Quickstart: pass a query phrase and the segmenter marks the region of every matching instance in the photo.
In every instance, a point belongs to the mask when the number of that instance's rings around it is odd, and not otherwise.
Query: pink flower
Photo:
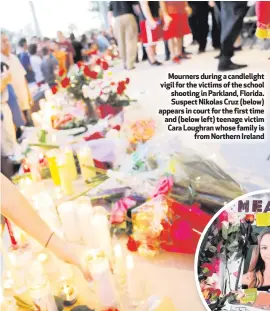
[[[220,269],[221,260],[218,258],[213,258],[211,261],[213,268],[213,272],[218,274]]]
[[[156,188],[154,193],[152,197],[154,198],[160,195],[167,195],[169,193],[173,186],[173,177],[171,176],[167,177],[165,177],[159,181]]]
[[[128,197],[121,199],[115,203],[112,209],[110,221],[113,224],[117,224],[121,223],[125,220],[127,211],[130,208],[136,205],[136,201]]]
[[[171,232],[170,230],[172,240],[175,244],[187,243],[187,240],[191,240],[192,238],[192,229],[189,223],[186,221],[179,219],[178,219],[174,221],[171,227]]]

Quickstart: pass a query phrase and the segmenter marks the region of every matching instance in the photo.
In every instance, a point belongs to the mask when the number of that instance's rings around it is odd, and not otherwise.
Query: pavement
[[[270,152],[270,127],[267,123],[266,138],[264,141],[202,141],[194,140],[189,134],[177,133],[178,137],[186,147],[194,150],[205,156],[210,157],[216,161],[221,167],[244,187],[248,192],[253,191],[270,188],[270,159],[268,159]],[[214,57],[219,53],[210,49],[202,54],[196,54],[196,47],[191,46],[186,49],[194,52],[190,60],[185,60],[180,64],[174,64],[170,61],[164,62],[164,65],[159,67],[151,67],[147,61],[136,64],[136,68],[131,71],[125,71],[121,65],[119,65],[112,69],[114,78],[121,78],[130,77],[131,81],[129,91],[130,97],[137,97],[145,112],[158,119],[158,109],[161,107],[169,107],[169,99],[167,94],[160,88],[159,83],[166,80],[169,72],[182,73],[217,73],[217,66],[218,62]],[[232,60],[237,63],[248,64],[247,68],[240,70],[234,71],[235,74],[243,72],[247,73],[254,72],[270,74],[270,50],[261,50],[257,45],[254,49],[245,48],[241,51],[237,52]],[[270,120],[270,97],[268,96],[265,105],[267,120]],[[163,44],[159,43],[158,51],[160,60],[164,60],[164,55]],[[270,81],[268,76],[267,84],[269,91]],[[167,135],[172,135],[169,131]]]

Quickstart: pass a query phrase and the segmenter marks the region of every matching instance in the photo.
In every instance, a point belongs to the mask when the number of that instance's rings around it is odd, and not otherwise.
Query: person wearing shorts
[[[142,42],[146,48],[147,53],[149,61],[152,64],[150,65],[159,66],[163,64],[156,60],[156,46],[157,42],[163,38],[163,32],[160,18],[159,13],[160,6],[159,5],[159,1],[140,1],[141,8],[143,13],[142,20],[140,21],[141,37]]]
[[[190,30],[188,22],[188,15],[187,13],[190,9],[187,2],[181,1],[160,1],[161,10],[164,22],[164,40],[168,40],[168,42],[171,58],[174,63],[180,63],[180,59],[188,58],[187,55],[182,52],[183,40],[183,36],[190,33]]]

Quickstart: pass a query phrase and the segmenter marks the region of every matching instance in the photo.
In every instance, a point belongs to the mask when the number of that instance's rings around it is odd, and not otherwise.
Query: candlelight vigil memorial
[[[0,309],[4,311],[180,311],[269,310],[268,253],[270,166],[270,77],[269,41],[270,1],[48,1],[2,0],[1,5],[1,230],[0,256],[1,262]],[[223,214],[225,206],[230,206],[230,212]]]

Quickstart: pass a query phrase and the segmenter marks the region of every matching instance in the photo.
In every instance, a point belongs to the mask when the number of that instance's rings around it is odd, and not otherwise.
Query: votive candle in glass
[[[74,192],[73,184],[73,180],[71,176],[71,173],[68,166],[66,159],[64,155],[59,155],[58,159],[57,160],[57,166],[59,174],[61,187],[65,195],[72,195]]]
[[[60,184],[60,178],[57,165],[57,154],[58,154],[56,150],[52,150],[48,152],[46,156],[47,156],[47,158],[51,175],[53,181],[55,185],[59,186]]]
[[[92,178],[96,176],[96,172],[86,167],[88,166],[95,167],[94,162],[92,155],[91,149],[88,147],[84,147],[77,152],[77,153],[80,165],[82,175],[84,180],[87,180]]]
[[[69,171],[70,171],[70,176],[73,180],[77,179],[77,170],[74,158],[73,152],[71,148],[66,147],[64,151],[66,159],[66,163]]]

